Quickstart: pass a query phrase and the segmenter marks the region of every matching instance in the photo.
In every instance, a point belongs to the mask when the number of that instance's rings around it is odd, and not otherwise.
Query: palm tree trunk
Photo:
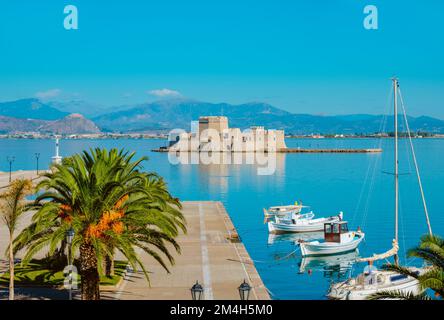
[[[89,243],[84,242],[80,247],[80,265],[81,287],[81,296],[82,300],[100,300],[100,293],[99,286],[100,280],[99,276],[97,263],[97,259],[94,247]]]
[[[9,245],[9,271],[10,275],[9,286],[9,300],[14,300],[14,260],[13,247],[13,243],[12,234],[10,234]]]
[[[112,277],[114,274],[114,256],[106,256],[105,261],[105,273],[107,277]]]

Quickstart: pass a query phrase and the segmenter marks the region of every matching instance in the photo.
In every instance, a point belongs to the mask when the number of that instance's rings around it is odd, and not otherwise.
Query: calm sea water
[[[326,259],[302,259],[295,243],[295,235],[270,237],[263,221],[262,208],[274,205],[288,204],[300,199],[319,216],[332,215],[342,211],[351,228],[361,227],[366,234],[366,241],[360,245],[360,256],[388,250],[393,238],[394,205],[393,194],[393,176],[387,173],[393,171],[392,139],[291,139],[286,141],[289,147],[362,148],[382,147],[385,152],[378,154],[278,154],[276,161],[276,169],[273,175],[258,175],[258,164],[170,164],[167,154],[154,153],[149,150],[166,144],[163,140],[62,140],[61,145],[61,155],[67,156],[92,147],[116,147],[136,151],[138,156],[149,156],[149,161],[144,165],[145,170],[155,171],[165,178],[172,193],[183,200],[219,200],[224,203],[265,284],[275,299],[325,299],[325,294],[330,282],[345,278],[350,273],[360,272],[364,266],[349,263],[354,254]],[[414,246],[427,230],[412,160],[409,155],[407,142],[404,138],[400,143],[400,230],[401,262],[418,266],[419,261],[405,258],[405,249]],[[443,204],[444,176],[444,139],[416,139],[414,143],[421,172],[434,233],[444,235],[444,208]],[[12,170],[35,169],[35,153],[40,151],[40,167],[47,167],[54,152],[54,140],[0,140],[0,171],[8,171],[7,155],[16,157]]]

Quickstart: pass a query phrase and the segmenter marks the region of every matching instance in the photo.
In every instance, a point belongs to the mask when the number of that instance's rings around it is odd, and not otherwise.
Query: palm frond
[[[417,294],[411,293],[413,292],[393,291],[381,291],[370,295],[367,299],[370,300],[432,300],[425,293]]]

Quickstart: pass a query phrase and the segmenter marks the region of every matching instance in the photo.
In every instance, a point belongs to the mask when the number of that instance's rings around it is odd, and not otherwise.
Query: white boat
[[[314,241],[306,242],[304,241],[300,242],[300,248],[303,257],[308,256],[318,256],[339,254],[354,251],[364,238],[364,233],[360,231],[349,231],[346,220],[335,222],[325,223],[324,228],[324,241]]]
[[[283,217],[288,217],[294,214],[298,214],[301,212],[302,208],[307,207],[302,205],[302,201],[298,203],[297,200],[294,205],[274,206],[271,207],[267,209],[263,208],[265,220],[266,219],[267,220],[271,218],[278,217],[285,218]]]
[[[394,255],[394,264],[398,266],[398,212],[399,194],[398,190],[399,178],[398,167],[399,163],[398,158],[398,119],[397,100],[399,88],[398,80],[394,77],[393,81],[394,95],[394,129],[395,133],[394,154],[395,205],[394,212],[395,217],[394,230],[394,237],[391,249],[381,254],[375,254],[370,257],[357,259],[358,262],[365,262],[369,263],[364,272],[355,278],[351,278],[342,282],[332,284],[329,289],[327,296],[331,299],[354,300],[362,300],[366,299],[371,295],[383,291],[398,291],[402,293],[409,293],[418,294],[422,292],[418,280],[413,277],[399,274],[393,271],[383,270],[378,270],[373,266],[373,262],[379,260],[386,260]],[[411,152],[413,158],[420,191],[429,234],[432,235],[431,227],[417,163],[404,106],[403,111],[404,119],[410,144]],[[425,268],[420,268],[408,267],[410,271],[420,274],[425,271]]]
[[[313,232],[320,231],[324,230],[324,224],[331,222],[338,222],[342,220],[343,215],[342,211],[337,215],[329,217],[319,218],[314,219],[314,215],[313,211],[308,213],[304,214],[293,215],[291,219],[287,218],[282,218],[276,217],[274,221],[268,221],[268,229],[270,233],[302,232],[300,233],[309,232]]]

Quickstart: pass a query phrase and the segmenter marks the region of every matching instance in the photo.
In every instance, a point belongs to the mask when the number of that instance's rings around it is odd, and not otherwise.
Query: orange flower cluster
[[[119,234],[123,232],[123,226],[124,228],[123,222],[117,220],[124,216],[124,213],[122,210],[117,211],[108,211],[104,213],[97,224],[91,224],[88,228],[87,233],[87,237],[99,238],[103,237],[105,232],[109,230],[114,230],[112,231]]]
[[[118,220],[124,216],[124,210],[121,209],[122,204],[128,199],[128,196],[124,196],[115,203],[114,208],[116,210],[108,211],[104,212],[102,216],[97,224],[93,224],[89,226],[86,234],[88,238],[89,237],[99,238],[104,237],[104,233],[109,230],[111,230],[115,233],[120,234],[124,231],[124,223]]]
[[[118,200],[114,206],[115,209],[121,209],[122,204],[130,197],[127,195],[124,196]]]
[[[72,215],[71,217],[72,209],[69,205],[61,205],[59,208],[58,216],[64,221],[68,223],[70,223],[72,220]]]

